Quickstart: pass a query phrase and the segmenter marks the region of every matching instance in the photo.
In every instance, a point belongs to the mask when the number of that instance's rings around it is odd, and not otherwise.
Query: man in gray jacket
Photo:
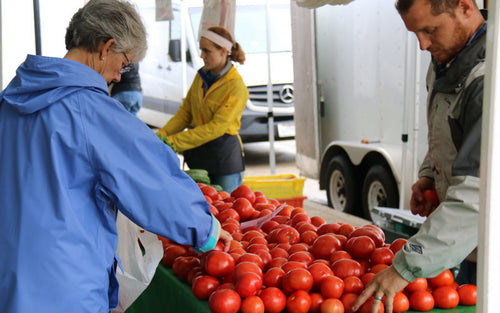
[[[394,295],[418,277],[433,277],[445,270],[459,265],[465,258],[471,258],[478,242],[479,192],[479,168],[481,136],[481,127],[486,31],[486,21],[473,0],[398,0],[396,6],[408,30],[416,34],[422,50],[427,50],[433,55],[427,77],[428,98],[427,105],[428,135],[428,152],[419,172],[419,178],[412,188],[411,210],[415,214],[428,217],[420,229],[394,257],[392,266],[376,275],[357,300],[353,309],[358,309],[369,297],[374,296],[372,312],[376,312],[384,295],[386,312],[391,313]],[[436,209],[424,204],[422,192],[428,188],[437,191],[440,203]],[[465,278],[461,282],[475,282]],[[475,275],[475,267],[471,272]]]

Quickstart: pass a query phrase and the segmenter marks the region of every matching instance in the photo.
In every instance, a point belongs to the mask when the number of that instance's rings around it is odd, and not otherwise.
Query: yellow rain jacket
[[[242,113],[246,105],[249,95],[248,90],[236,68],[232,66],[228,73],[216,81],[207,91],[206,95],[204,94],[203,81],[199,74],[196,75],[185,99],[177,112],[158,133],[168,137],[177,151],[183,151],[195,148],[220,137],[225,134],[232,135],[237,135],[241,146],[241,140],[238,134],[241,125],[240,121]]]

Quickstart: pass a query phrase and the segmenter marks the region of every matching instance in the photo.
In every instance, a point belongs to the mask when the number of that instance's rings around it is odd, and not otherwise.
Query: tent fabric
[[[353,1],[354,0],[295,0],[298,6],[306,8],[315,8],[328,4],[333,5],[337,5],[341,4],[344,5],[349,3]]]

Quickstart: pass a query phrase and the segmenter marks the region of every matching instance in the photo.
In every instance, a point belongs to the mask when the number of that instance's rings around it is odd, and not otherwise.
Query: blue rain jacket
[[[206,251],[214,247],[219,233],[219,225],[210,213],[209,206],[197,185],[180,169],[178,157],[142,122],[124,109],[120,103],[108,96],[107,84],[100,74],[83,64],[71,60],[30,55],[17,70],[17,74],[0,96],[0,313],[48,312],[53,313],[108,312],[117,305],[117,282],[115,277],[117,234],[115,221],[117,210],[145,229],[173,240]]]

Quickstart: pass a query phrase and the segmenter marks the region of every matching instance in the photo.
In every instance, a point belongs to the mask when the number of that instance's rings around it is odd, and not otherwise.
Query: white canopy
[[[332,5],[347,4],[353,1],[354,0],[295,0],[298,6],[308,8],[315,8],[328,4]]]

